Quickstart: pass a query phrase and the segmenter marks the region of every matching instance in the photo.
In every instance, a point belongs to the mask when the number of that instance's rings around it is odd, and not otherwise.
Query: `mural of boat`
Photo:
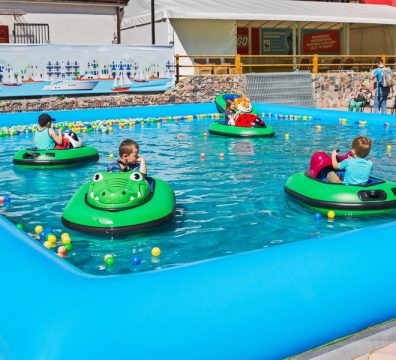
[[[20,86],[24,84],[21,82],[3,82],[3,86]]]
[[[134,79],[135,82],[146,82],[150,81],[150,80],[148,75],[144,73],[140,67],[139,70]]]
[[[89,80],[93,80],[98,79],[98,77],[90,72],[85,73],[83,76],[77,78],[77,80],[84,81]]]
[[[127,91],[131,88],[132,84],[129,78],[122,72],[118,77],[114,79],[113,85],[111,90],[115,92]]]
[[[71,79],[61,79],[63,80],[58,80],[51,82],[51,84],[43,86],[43,90],[51,90],[55,91],[60,90],[64,91],[65,90],[91,90],[95,88],[99,81],[97,80],[89,80],[79,81]]]
[[[15,74],[12,74],[8,73],[7,75],[6,73],[6,78],[3,79],[3,86],[19,86],[23,85],[22,81],[21,76],[15,76]]]

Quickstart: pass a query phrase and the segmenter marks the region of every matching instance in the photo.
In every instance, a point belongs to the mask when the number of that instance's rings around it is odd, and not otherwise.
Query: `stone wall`
[[[357,89],[359,84],[369,80],[369,73],[340,72],[338,73],[325,73],[312,75],[313,85],[313,90],[314,102],[317,108],[344,108],[348,107],[349,102],[351,99],[351,94],[353,90]]]
[[[78,97],[68,96],[48,97],[37,99],[26,99],[4,100],[0,101],[0,112],[42,111],[72,109],[82,109],[108,107],[122,107],[144,105],[155,105],[189,103],[212,102],[219,93],[236,93],[246,96],[246,77],[242,75],[215,76],[211,75],[200,75],[186,78],[179,82],[175,88],[160,94],[128,94],[130,93]],[[314,101],[317,108],[345,108],[349,102],[352,89],[356,89],[360,82],[368,79],[368,73],[341,73],[327,73],[312,75]]]

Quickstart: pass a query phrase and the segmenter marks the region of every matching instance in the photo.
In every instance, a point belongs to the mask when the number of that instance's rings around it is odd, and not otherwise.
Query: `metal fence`
[[[335,72],[367,72],[375,67],[375,59],[380,57],[384,61],[385,65],[395,68],[396,64],[396,56],[384,54],[356,55],[320,55],[316,54],[308,55],[242,55],[238,54],[230,55],[198,55],[175,55],[176,77],[177,82],[181,74],[183,68],[192,68],[195,75],[208,74],[216,75],[231,74],[240,74],[256,72],[307,72],[312,73]]]
[[[49,26],[48,24],[26,23],[15,23],[13,32],[14,38],[14,43],[31,44],[35,44],[50,43],[50,39]]]

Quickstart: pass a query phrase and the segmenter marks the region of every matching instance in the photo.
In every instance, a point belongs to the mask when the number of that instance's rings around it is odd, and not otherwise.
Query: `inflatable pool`
[[[396,291],[394,284],[396,242],[394,238],[396,222],[327,237],[313,238],[258,250],[154,271],[105,276],[88,274],[48,250],[5,218],[0,216],[0,249],[4,271],[0,272],[0,280],[3,290],[0,300],[0,357],[6,359],[49,359],[66,360],[74,358],[95,359],[107,358],[176,359],[283,359],[396,317]],[[332,124],[335,118],[349,116],[349,121],[365,119],[374,123],[383,120],[395,122],[392,116],[350,113],[261,104],[259,111],[318,116]],[[15,113],[3,120],[34,121],[37,115]],[[89,116],[114,118],[114,109],[89,112]],[[126,116],[138,111],[139,107],[118,110]],[[165,116],[170,110],[165,106],[152,109]],[[61,115],[67,120],[73,112],[64,111]],[[205,105],[209,111],[214,109],[214,103]],[[147,113],[147,107],[142,107],[141,114]],[[191,115],[191,110],[187,107],[184,112]]]
[[[327,238],[318,238],[173,268],[142,273],[113,276],[94,276],[83,272],[45,248],[5,219],[0,216],[2,266],[9,271],[0,272],[0,283],[4,289],[0,301],[0,353],[4,359],[20,359],[31,360],[41,358],[63,360],[74,358],[95,359],[109,358],[172,359],[202,359],[282,359],[389,319],[396,316],[396,291],[393,285],[396,270],[394,233],[396,229],[395,223],[360,230]]]
[[[62,149],[40,150],[31,149],[21,150],[16,153],[12,160],[14,165],[21,167],[35,169],[56,169],[79,165],[85,163],[98,160],[99,154],[95,148],[87,146],[82,146],[82,147],[67,149],[68,150]]]
[[[99,234],[112,233],[122,234],[149,228],[160,225],[167,221],[173,216],[175,209],[175,196],[171,187],[164,181],[154,178],[145,179],[141,173],[137,171],[119,172],[114,173],[100,172],[95,174],[92,181],[85,184],[78,190],[65,207],[62,216],[62,222],[65,226],[77,230]]]

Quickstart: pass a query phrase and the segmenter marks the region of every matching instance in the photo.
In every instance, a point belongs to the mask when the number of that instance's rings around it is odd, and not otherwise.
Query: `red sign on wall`
[[[9,30],[8,26],[4,25],[0,25],[0,43],[9,43]]]
[[[306,30],[303,34],[303,54],[315,53],[319,54],[324,53],[340,53],[340,48],[339,33],[337,30],[321,31],[312,31]]]
[[[249,55],[249,41],[251,44],[251,55],[258,55],[260,52],[259,28],[251,28],[250,31],[251,38],[249,40],[249,28],[237,27],[237,53],[243,55]]]
[[[238,27],[237,30],[237,53],[240,54],[244,55],[249,54],[249,35],[248,28],[242,28]]]

